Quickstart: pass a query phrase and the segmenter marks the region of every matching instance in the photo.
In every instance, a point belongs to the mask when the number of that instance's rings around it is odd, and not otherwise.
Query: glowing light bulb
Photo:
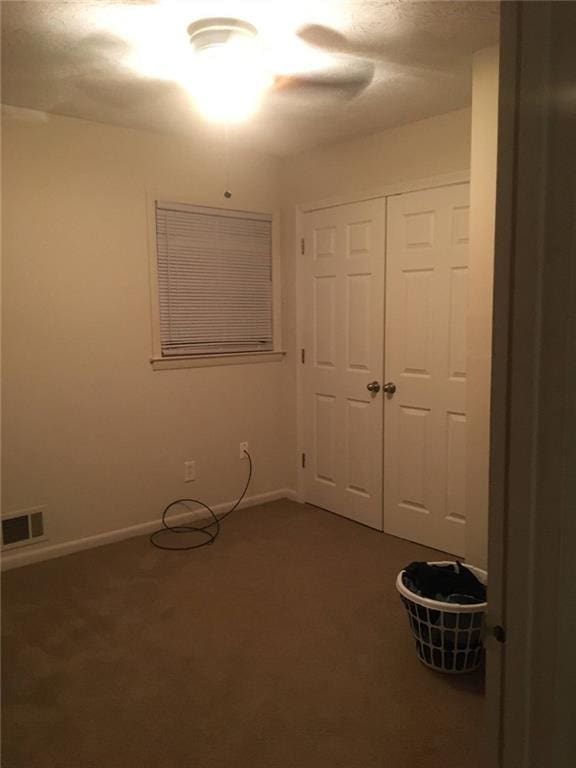
[[[195,52],[189,89],[201,113],[208,119],[219,122],[238,122],[247,118],[256,111],[266,90],[271,86],[273,79],[267,70],[259,50],[253,41],[239,39],[204,47]]]

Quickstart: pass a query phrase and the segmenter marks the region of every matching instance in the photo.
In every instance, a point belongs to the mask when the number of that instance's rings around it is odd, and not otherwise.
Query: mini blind
[[[156,206],[156,224],[160,317],[161,350],[163,356],[213,354],[268,351],[273,349],[272,322],[272,296],[271,217],[267,215],[207,208],[157,201]]]

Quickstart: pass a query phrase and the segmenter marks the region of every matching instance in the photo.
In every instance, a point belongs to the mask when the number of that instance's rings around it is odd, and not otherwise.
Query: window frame
[[[282,349],[281,323],[280,242],[279,211],[269,209],[256,211],[236,207],[232,205],[217,205],[187,198],[180,195],[168,194],[148,191],[146,195],[151,321],[151,340],[152,352],[150,360],[153,370],[169,370],[174,369],[278,362],[284,359],[285,353]],[[254,213],[271,216],[272,319],[273,349],[260,352],[256,351],[237,353],[215,353],[162,356],[162,350],[160,328],[160,303],[156,227],[156,202],[168,202],[225,212]]]

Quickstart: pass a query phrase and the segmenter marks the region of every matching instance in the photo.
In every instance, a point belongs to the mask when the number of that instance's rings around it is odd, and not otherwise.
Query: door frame
[[[490,594],[488,624],[505,628],[499,644],[493,636],[488,638],[488,765],[492,768],[563,768],[573,764],[576,737],[573,721],[573,692],[576,669],[573,647],[576,625],[576,582],[573,576],[573,554],[576,543],[576,406],[573,394],[576,390],[576,227],[573,222],[576,187],[572,163],[576,150],[567,89],[576,82],[572,30],[576,25],[576,6],[572,3],[501,3],[500,94],[495,250],[494,317],[491,404],[489,551]]]
[[[305,449],[304,442],[304,406],[303,369],[301,358],[304,331],[303,326],[303,307],[298,297],[303,295],[304,281],[303,258],[301,247],[304,230],[304,216],[315,211],[376,199],[385,198],[402,194],[470,182],[470,169],[452,173],[404,181],[372,189],[296,204],[293,209],[295,238],[294,255],[296,266],[296,326],[294,354],[297,366],[296,380],[297,394],[296,458],[297,475],[296,500],[305,503],[305,494],[304,483],[305,477],[300,458]],[[383,366],[386,362],[384,353]],[[386,293],[384,287],[384,298]]]

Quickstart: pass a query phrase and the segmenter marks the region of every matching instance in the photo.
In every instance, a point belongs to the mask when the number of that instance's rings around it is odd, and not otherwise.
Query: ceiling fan
[[[194,4],[168,0],[157,0],[147,4],[105,3],[91,5],[90,17],[100,33],[92,36],[94,45],[102,54],[99,62],[95,51],[89,61],[97,62],[95,70],[78,79],[78,86],[91,98],[107,102],[111,94],[116,101],[114,108],[122,108],[126,99],[136,101],[161,100],[168,92],[167,83],[182,87],[192,95],[200,111],[211,119],[226,123],[238,122],[257,110],[264,99],[270,97],[270,105],[286,111],[308,107],[312,101],[322,105],[357,98],[373,81],[377,67],[382,66],[387,76],[448,77],[444,50],[437,50],[432,57],[428,44],[421,53],[417,44],[406,48],[400,35],[343,34],[339,27],[348,23],[336,13],[331,13],[331,0],[326,0],[325,16],[335,27],[306,22],[296,3],[269,3],[254,5],[247,19],[226,15],[238,0],[195,0]],[[125,73],[131,71],[143,75],[137,87],[132,79],[129,90],[124,89],[123,77],[116,67],[122,63]],[[87,41],[84,37],[79,44],[79,57],[84,61]],[[209,16],[208,8],[228,9],[222,16]],[[192,7],[206,14],[200,17],[188,15]]]
[[[341,99],[350,99],[360,94],[370,83],[374,75],[375,65],[368,58],[346,51],[331,51],[327,65],[319,71],[284,74],[280,72],[274,72],[264,47],[259,41],[256,27],[243,20],[231,18],[208,18],[193,22],[187,29],[194,54],[193,71],[190,80],[190,89],[200,109],[208,118],[226,122],[238,121],[253,113],[266,93],[273,92],[283,95],[301,95],[309,97],[324,95]]]

